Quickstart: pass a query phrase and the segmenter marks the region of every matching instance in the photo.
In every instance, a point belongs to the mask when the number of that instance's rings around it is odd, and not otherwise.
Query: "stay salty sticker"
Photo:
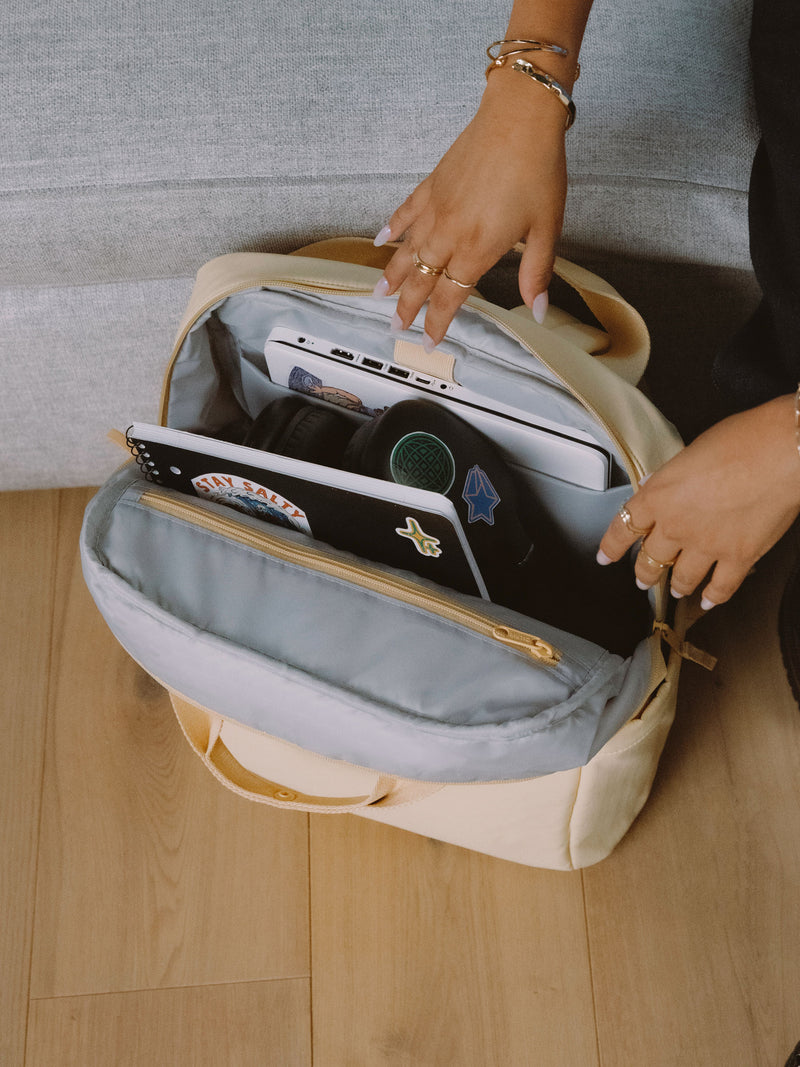
[[[277,493],[249,479],[245,479],[235,475],[215,472],[197,476],[192,479],[192,485],[199,496],[230,506],[246,514],[261,518],[298,531],[311,535],[311,529],[304,511]]]

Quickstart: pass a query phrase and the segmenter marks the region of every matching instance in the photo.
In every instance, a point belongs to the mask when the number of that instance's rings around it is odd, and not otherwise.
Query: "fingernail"
[[[546,291],[537,296],[534,300],[532,306],[532,312],[534,320],[539,324],[543,324],[549,305],[549,299],[548,292]]]
[[[651,585],[644,583],[637,577],[636,580],[636,584],[639,589],[643,591],[650,589]]]
[[[422,340],[423,347],[426,353],[430,353],[436,348],[436,342],[431,338],[426,331],[423,334],[423,342]]]
[[[705,612],[709,611],[717,605],[705,596],[701,600],[701,609]]]
[[[682,598],[685,595],[671,587],[670,591],[673,598],[678,599]]]
[[[391,320],[390,325],[390,330],[393,332],[399,332],[403,331],[404,327],[402,320],[397,312],[395,312]]]
[[[388,295],[389,287],[389,280],[382,276],[381,278],[374,287],[372,296],[377,297],[384,297]]]
[[[597,563],[603,566],[608,565],[613,562],[611,558],[607,556],[607,555],[603,550],[599,550],[597,554],[596,559]]]
[[[374,239],[373,243],[375,247],[379,247],[387,243],[391,236],[391,231],[389,226],[384,226]]]

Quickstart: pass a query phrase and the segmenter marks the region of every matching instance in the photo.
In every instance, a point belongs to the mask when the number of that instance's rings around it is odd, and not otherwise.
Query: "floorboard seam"
[[[601,1052],[594,972],[589,925],[585,872],[581,869],[581,884],[583,905],[584,923],[592,1002],[592,1007],[596,1046],[597,1063],[598,1067],[602,1067],[602,1057]]]
[[[25,1028],[23,1048],[23,1063],[27,1065],[30,1030],[30,1011],[33,1000],[31,993],[33,974],[37,913],[39,874],[41,854],[42,830],[44,815],[44,789],[48,741],[51,731],[51,720],[54,691],[53,667],[56,660],[54,649],[56,638],[56,618],[60,614],[56,596],[61,548],[61,527],[63,512],[63,490],[52,490],[55,494],[54,541],[49,579],[52,592],[47,645],[47,681],[45,692],[44,722],[40,733],[41,749],[38,767],[38,816],[36,822],[36,842],[31,883],[32,899],[29,941],[27,993],[25,1009]]]

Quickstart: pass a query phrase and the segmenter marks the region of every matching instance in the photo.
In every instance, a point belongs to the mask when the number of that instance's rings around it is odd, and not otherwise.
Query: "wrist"
[[[508,65],[491,70],[483,95],[481,107],[495,114],[497,121],[520,128],[520,115],[523,122],[535,118],[536,124],[543,132],[549,129],[555,134],[563,136],[566,129],[566,108],[556,95],[543,86],[534,84],[530,78]],[[537,53],[535,66],[552,77],[568,92],[571,87],[569,82],[561,81],[556,73],[540,62],[541,53]]]
[[[747,413],[751,418],[759,420],[753,426],[753,432],[757,438],[766,441],[772,441],[772,457],[773,471],[789,488],[794,487],[798,504],[800,504],[800,407],[800,395],[788,394],[776,398]]]

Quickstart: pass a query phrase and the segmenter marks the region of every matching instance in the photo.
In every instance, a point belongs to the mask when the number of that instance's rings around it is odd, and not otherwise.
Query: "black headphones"
[[[269,403],[254,420],[243,442],[246,446],[332,467],[342,468],[346,447],[359,424],[331,406],[310,403],[301,396],[286,396]]]

